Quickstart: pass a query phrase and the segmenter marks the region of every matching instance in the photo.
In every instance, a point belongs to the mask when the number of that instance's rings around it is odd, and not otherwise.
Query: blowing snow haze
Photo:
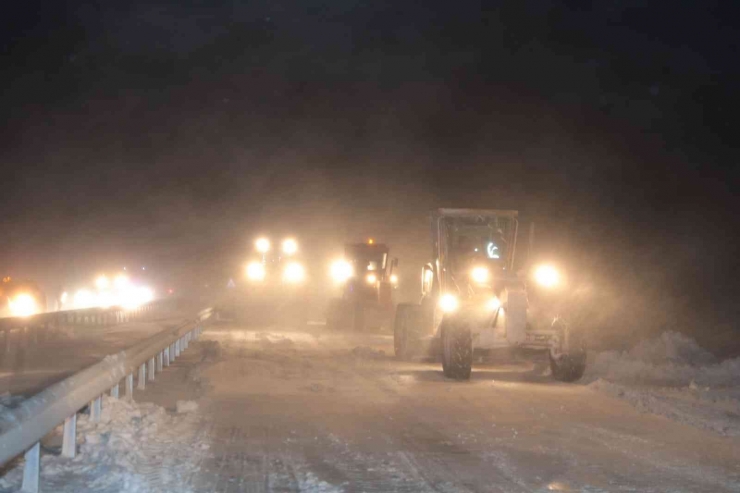
[[[631,330],[677,328],[709,334],[731,334],[738,295],[738,128],[737,10],[735,5],[687,2],[647,6],[640,2],[503,2],[478,4],[463,2],[131,2],[28,2],[4,14],[1,24],[2,124],[0,156],[3,167],[0,257],[3,273],[56,285],[87,277],[109,265],[143,264],[165,278],[186,281],[227,278],[241,266],[252,239],[263,232],[291,232],[317,256],[329,256],[343,242],[374,236],[392,245],[401,262],[405,296],[416,297],[419,267],[429,254],[427,211],[438,206],[512,208],[538,223],[537,248],[542,255],[559,255],[608,294],[609,304]]]

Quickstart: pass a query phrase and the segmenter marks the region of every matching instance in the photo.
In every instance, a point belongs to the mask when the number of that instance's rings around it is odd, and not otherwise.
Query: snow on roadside
[[[660,337],[644,341],[628,351],[606,351],[589,355],[587,370],[584,379],[590,389],[625,400],[642,411],[660,415],[687,424],[712,431],[725,436],[740,437],[740,358],[718,362],[713,355],[696,344],[693,339],[675,332],[665,332]]]
[[[170,414],[162,407],[149,403],[138,403],[104,397],[102,416],[99,423],[91,422],[88,415],[78,414],[78,453],[76,459],[67,459],[58,455],[42,454],[42,490],[69,493],[88,490],[132,493],[176,491],[188,492],[187,479],[198,471],[200,462],[208,454],[209,444],[204,442],[200,418],[191,404],[186,414]],[[0,478],[0,491],[14,491],[19,487],[22,476],[22,463]]]

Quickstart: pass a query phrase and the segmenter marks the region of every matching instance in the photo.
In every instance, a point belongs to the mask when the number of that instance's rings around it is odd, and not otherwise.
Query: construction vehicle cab
[[[422,272],[422,296],[420,304],[402,304],[398,306],[394,323],[394,344],[397,357],[404,359],[420,354],[424,348],[430,348],[441,357],[445,376],[458,379],[469,379],[475,350],[512,347],[548,351],[553,375],[556,379],[572,381],[580,378],[585,368],[585,351],[582,340],[565,321],[567,317],[559,311],[562,305],[550,302],[535,306],[530,303],[529,292],[535,300],[551,300],[561,288],[559,271],[551,266],[538,266],[528,275],[525,270],[519,273],[515,272],[516,248],[519,224],[517,211],[505,210],[439,209],[432,214],[433,261],[424,266]]]
[[[332,267],[332,275],[340,290],[339,296],[331,300],[327,314],[327,326],[331,329],[341,329],[350,327],[357,331],[362,331],[370,327],[380,327],[391,320],[394,306],[393,294],[398,278],[395,272],[399,260],[390,258],[390,247],[370,240],[365,243],[346,244],[343,259],[336,261]]]

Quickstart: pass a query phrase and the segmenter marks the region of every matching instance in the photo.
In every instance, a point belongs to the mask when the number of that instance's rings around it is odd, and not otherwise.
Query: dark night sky
[[[394,244],[411,278],[427,252],[426,211],[437,206],[516,207],[540,224],[540,247],[609,282],[611,291],[638,293],[655,307],[684,316],[690,299],[692,315],[715,325],[734,318],[733,300],[740,296],[737,255],[738,165],[738,9],[731,2],[553,1],[472,2],[354,2],[345,0],[317,2],[26,2],[0,20],[1,137],[0,158],[3,167],[0,266],[14,275],[63,283],[124,262],[146,262],[167,273],[227,271],[239,262],[256,231],[295,231],[321,253],[343,241],[375,234]]]

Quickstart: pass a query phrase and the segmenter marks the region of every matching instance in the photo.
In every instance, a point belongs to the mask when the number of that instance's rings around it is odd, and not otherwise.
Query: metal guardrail
[[[89,405],[91,418],[94,422],[100,419],[102,395],[109,391],[113,397],[118,398],[121,379],[125,381],[125,398],[132,398],[134,389],[134,373],[138,373],[137,388],[144,389],[147,381],[153,381],[156,374],[172,363],[202,331],[202,323],[212,316],[213,309],[208,309],[199,313],[197,319],[186,323],[176,328],[165,330],[119,353],[107,356],[101,361],[51,386],[23,402],[9,413],[9,421],[13,424],[0,431],[0,465],[24,453],[25,459],[22,490],[35,493],[39,491],[40,467],[40,440],[64,422],[62,456],[72,458],[76,456],[76,418],[79,411]]]
[[[0,332],[6,332],[21,329],[59,327],[77,325],[112,325],[131,321],[151,313],[158,307],[162,305],[162,301],[157,301],[132,309],[126,309],[118,307],[112,308],[92,308],[41,313],[25,317],[8,317],[0,318]]]

